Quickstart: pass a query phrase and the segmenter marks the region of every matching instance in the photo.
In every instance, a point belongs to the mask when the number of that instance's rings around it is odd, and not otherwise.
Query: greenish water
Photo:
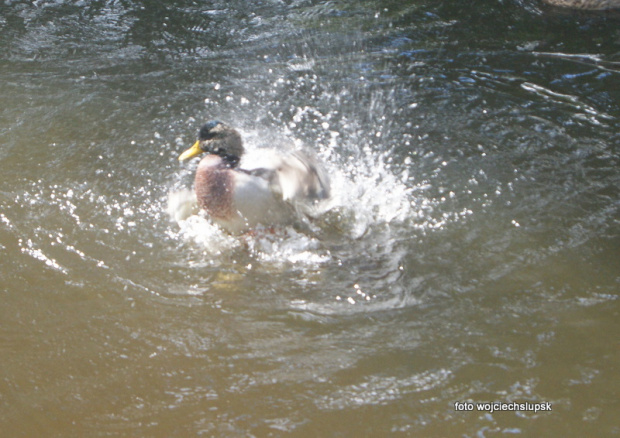
[[[535,1],[422,2],[370,1],[177,1],[21,2],[6,0],[0,6],[0,421],[1,436],[233,436],[618,436],[620,268],[620,22],[616,13],[573,14],[545,8]],[[192,143],[202,122],[216,118],[238,127],[251,151],[267,146],[304,145],[325,162],[335,192],[328,212],[308,225],[280,235],[230,237],[199,216],[177,223],[167,215],[168,194],[191,184],[195,164],[178,164],[177,155]],[[456,411],[456,402],[551,403],[552,411]]]

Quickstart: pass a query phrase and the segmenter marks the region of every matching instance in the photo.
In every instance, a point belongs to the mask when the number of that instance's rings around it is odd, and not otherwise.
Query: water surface
[[[506,436],[620,436],[617,419],[619,386],[620,188],[620,28],[617,14],[566,14],[531,1],[424,2],[360,1],[60,2],[4,2],[0,7],[0,356],[0,426],[4,436]],[[177,223],[167,213],[168,194],[191,185],[195,163],[179,164],[177,155],[192,143],[200,124],[215,117],[239,128],[250,150],[305,147],[317,154],[331,174],[334,196],[325,215],[277,235],[230,237],[199,216]],[[455,402],[551,402],[552,412],[456,412]]]

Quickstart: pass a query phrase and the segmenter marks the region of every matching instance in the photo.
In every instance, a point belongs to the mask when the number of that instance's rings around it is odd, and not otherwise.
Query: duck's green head
[[[219,121],[210,121],[201,127],[197,140],[194,145],[179,156],[179,161],[183,161],[205,153],[217,155],[221,157],[232,165],[236,165],[244,151],[240,134],[234,129]]]

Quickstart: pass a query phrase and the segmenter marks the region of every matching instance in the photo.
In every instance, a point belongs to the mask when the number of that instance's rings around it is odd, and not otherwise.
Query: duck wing
[[[301,152],[297,151],[289,154],[283,157],[281,162],[275,173],[276,178],[271,181],[272,186],[272,190],[281,191],[283,199],[293,201],[301,200],[306,201],[312,201],[325,199],[330,196],[330,185],[328,177],[316,160]]]
[[[306,202],[327,199],[330,195],[330,183],[326,173],[315,159],[300,151],[296,151],[285,155],[272,155],[266,166],[252,169],[243,169],[243,171],[253,176],[267,180],[271,191],[285,201],[292,202]]]
[[[285,225],[293,222],[294,218],[294,208],[288,203],[283,201],[281,197],[275,196],[270,186],[269,180],[264,175],[255,175],[263,173],[255,169],[248,171],[240,169],[234,173],[234,207],[239,215],[234,221],[241,222],[232,226],[228,226],[229,229],[241,229],[245,227],[254,228],[257,224],[268,225]]]

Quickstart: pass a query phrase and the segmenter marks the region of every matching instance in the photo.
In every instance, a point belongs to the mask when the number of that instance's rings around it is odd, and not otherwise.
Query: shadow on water
[[[477,2],[308,1],[279,2],[107,1],[81,2],[3,2],[0,9],[0,167],[0,245],[3,306],[0,311],[0,426],[11,436],[153,435],[361,435],[490,436],[509,433],[574,436],[618,434],[614,410],[617,390],[618,261],[620,71],[618,18],[612,13],[564,14],[533,1]],[[335,193],[327,213],[281,235],[231,237],[199,215],[177,224],[166,213],[169,192],[190,186],[195,165],[180,166],[177,159],[206,119],[221,119],[240,129],[252,153],[265,147],[310,149],[327,165]],[[553,412],[456,412],[455,401],[552,402]]]

